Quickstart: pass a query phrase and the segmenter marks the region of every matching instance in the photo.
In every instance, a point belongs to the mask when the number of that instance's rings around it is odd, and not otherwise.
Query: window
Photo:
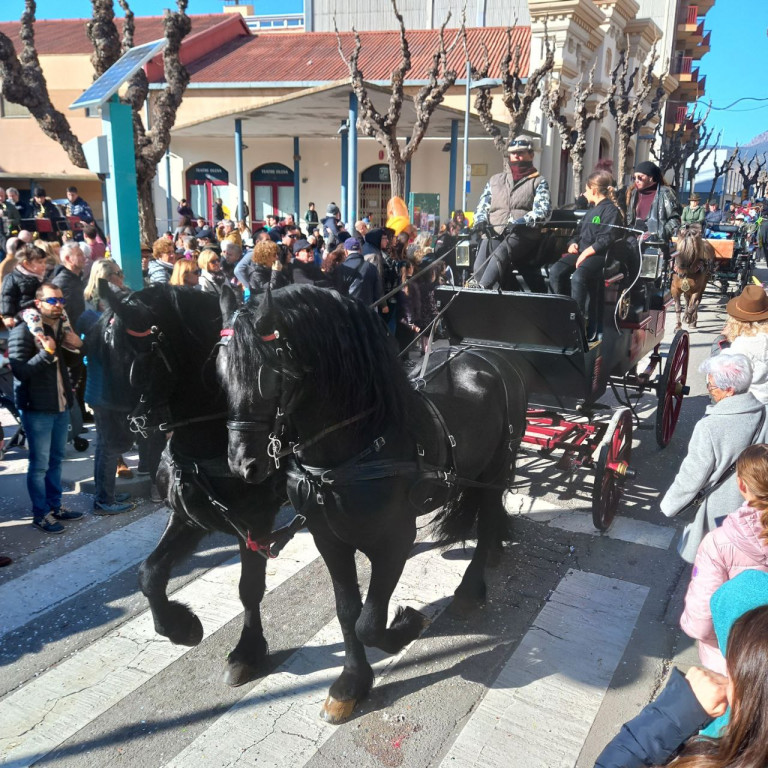
[[[31,115],[28,109],[21,105],[9,101],[2,97],[0,97],[0,117],[7,118],[23,118],[30,117]]]

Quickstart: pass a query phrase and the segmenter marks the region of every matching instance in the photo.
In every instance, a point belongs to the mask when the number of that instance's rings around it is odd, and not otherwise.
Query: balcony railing
[[[691,57],[682,56],[677,59],[676,65],[674,69],[673,74],[677,75],[684,74],[691,74],[693,58]]]
[[[699,9],[697,5],[689,5],[687,9],[686,24],[693,25],[697,24],[697,20],[699,13]]]

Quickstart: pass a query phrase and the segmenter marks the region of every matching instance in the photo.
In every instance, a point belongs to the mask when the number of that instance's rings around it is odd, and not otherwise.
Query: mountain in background
[[[758,156],[764,153],[768,153],[768,130],[755,137],[747,143],[741,146],[743,152],[742,156],[752,157],[756,152]]]

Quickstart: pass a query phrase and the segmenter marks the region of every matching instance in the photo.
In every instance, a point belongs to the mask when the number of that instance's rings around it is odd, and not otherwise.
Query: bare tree
[[[698,161],[702,151],[711,138],[712,130],[708,131],[703,127],[710,111],[709,107],[706,112],[701,118],[691,117],[692,126],[686,130],[665,131],[661,121],[656,128],[656,140],[651,144],[650,153],[657,161],[663,175],[670,169],[673,173],[673,187],[679,192],[684,186],[684,171],[689,159],[693,157]],[[698,170],[714,148],[714,146],[698,164]]]
[[[656,46],[652,48],[642,73],[639,64],[630,73],[629,58],[629,47],[628,43],[620,50],[617,64],[612,73],[611,82],[608,93],[608,107],[616,122],[617,128],[618,163],[617,176],[621,184],[628,170],[628,151],[631,139],[640,129],[660,114],[660,107],[665,94],[663,85],[664,75],[659,77],[650,105],[646,109],[646,102],[654,87],[655,77],[652,70],[659,59]]]
[[[689,180],[689,194],[693,192],[696,176],[715,150],[720,141],[721,135],[719,131],[716,139],[712,142],[712,138],[714,131],[714,127],[707,128],[702,125],[696,132],[696,139],[693,151],[690,157],[690,162],[688,166]]]
[[[739,153],[738,144],[728,156],[724,159],[722,163],[718,163],[716,156],[713,160],[712,166],[714,171],[711,185],[707,200],[712,200],[718,180],[730,172],[734,164]]]
[[[596,64],[593,64],[587,81],[578,84],[573,94],[574,108],[566,111],[570,112],[570,118],[563,114],[570,100],[568,92],[555,84],[541,93],[541,108],[550,125],[558,130],[563,148],[569,152],[572,165],[573,188],[575,196],[581,191],[584,159],[587,147],[587,131],[591,124],[602,119],[607,109],[607,96],[594,103],[592,99],[594,92],[594,79]]]
[[[520,45],[512,46],[512,33],[515,25],[506,29],[506,48],[500,62],[502,94],[501,98],[510,118],[506,137],[495,123],[492,116],[493,95],[490,87],[479,88],[474,105],[484,129],[492,138],[495,146],[502,156],[506,157],[508,142],[521,132],[533,103],[541,94],[541,83],[554,67],[554,48],[550,43],[545,23],[545,57],[540,66],[524,80],[521,69],[522,53]],[[483,60],[478,68],[472,67],[472,79],[487,79],[490,71],[490,59],[488,49],[482,42]]]
[[[742,199],[748,198],[750,189],[757,181],[763,168],[768,160],[765,154],[758,158],[756,151],[751,160],[745,164],[740,154],[736,158],[739,166],[738,171],[742,179]]]
[[[149,95],[149,85],[142,69],[133,76],[125,95],[121,100],[132,107],[139,207],[139,225],[143,244],[150,244],[157,236],[152,186],[157,166],[170,144],[170,131],[174,124],[178,108],[190,77],[179,56],[181,42],[191,29],[191,22],[186,13],[188,0],[176,0],[177,12],[165,11],[163,22],[166,44],[163,54],[166,82],[165,88],[150,102],[151,126],[145,126],[141,113]],[[8,101],[22,105],[28,109],[46,135],[61,145],[74,165],[83,168],[87,166],[81,143],[73,131],[66,116],[53,107],[35,44],[36,0],[25,0],[25,10],[21,17],[20,34],[22,49],[18,56],[12,41],[0,32],[0,92]],[[113,0],[92,0],[92,17],[85,26],[94,49],[91,59],[95,79],[112,66],[134,43],[134,17],[126,0],[118,0],[125,13],[122,37],[115,23]]]
[[[355,43],[354,48],[348,59],[343,50],[342,39],[334,17],[334,26],[339,54],[349,69],[352,87],[359,104],[358,127],[364,134],[377,140],[386,149],[390,173],[393,196],[405,197],[405,173],[406,165],[418,148],[427,131],[431,116],[442,101],[446,92],[456,81],[458,72],[448,67],[448,55],[465,34],[464,20],[450,45],[446,46],[445,29],[451,17],[450,11],[439,31],[438,46],[434,53],[426,82],[412,98],[417,117],[405,146],[400,144],[397,134],[405,96],[404,85],[406,76],[411,68],[411,57],[403,18],[397,7],[396,0],[391,0],[394,13],[399,23],[400,61],[392,75],[389,105],[386,113],[378,112],[365,85],[364,74],[360,66],[362,43],[359,32],[353,28]]]

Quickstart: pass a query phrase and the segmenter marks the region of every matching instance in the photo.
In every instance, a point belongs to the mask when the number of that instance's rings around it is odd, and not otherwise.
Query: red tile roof
[[[348,79],[350,73],[338,53],[335,33],[266,33],[236,39],[188,65],[193,83],[256,82],[324,82]],[[397,30],[374,32],[361,32],[362,48],[360,63],[365,79],[369,81],[389,81],[393,70],[399,62],[399,39]],[[470,60],[477,65],[482,61],[482,41],[488,47],[491,66],[490,77],[499,77],[499,64],[506,48],[506,28],[473,28],[467,30]],[[438,37],[438,30],[408,30],[407,36],[411,54],[412,67],[406,80],[426,80]],[[521,45],[521,75],[527,76],[529,63],[530,27],[516,27],[513,31],[513,45]],[[463,46],[458,44],[449,55],[449,66],[455,68],[462,80],[465,73],[465,57]],[[342,33],[342,45],[346,56],[355,46],[352,33]],[[446,30],[446,40],[451,41],[456,30]]]
[[[63,20],[38,20],[35,24],[35,39],[38,53],[42,55],[65,54],[90,54],[93,49],[86,33],[86,19],[65,19]],[[162,17],[156,17],[135,17],[135,43],[139,45],[163,37]],[[190,15],[192,26],[191,35],[210,28],[229,18],[230,14],[209,14],[205,15]],[[19,22],[1,22],[0,31],[10,38],[19,53],[22,48],[18,32],[20,26]],[[122,32],[123,18],[116,18],[118,29]]]

